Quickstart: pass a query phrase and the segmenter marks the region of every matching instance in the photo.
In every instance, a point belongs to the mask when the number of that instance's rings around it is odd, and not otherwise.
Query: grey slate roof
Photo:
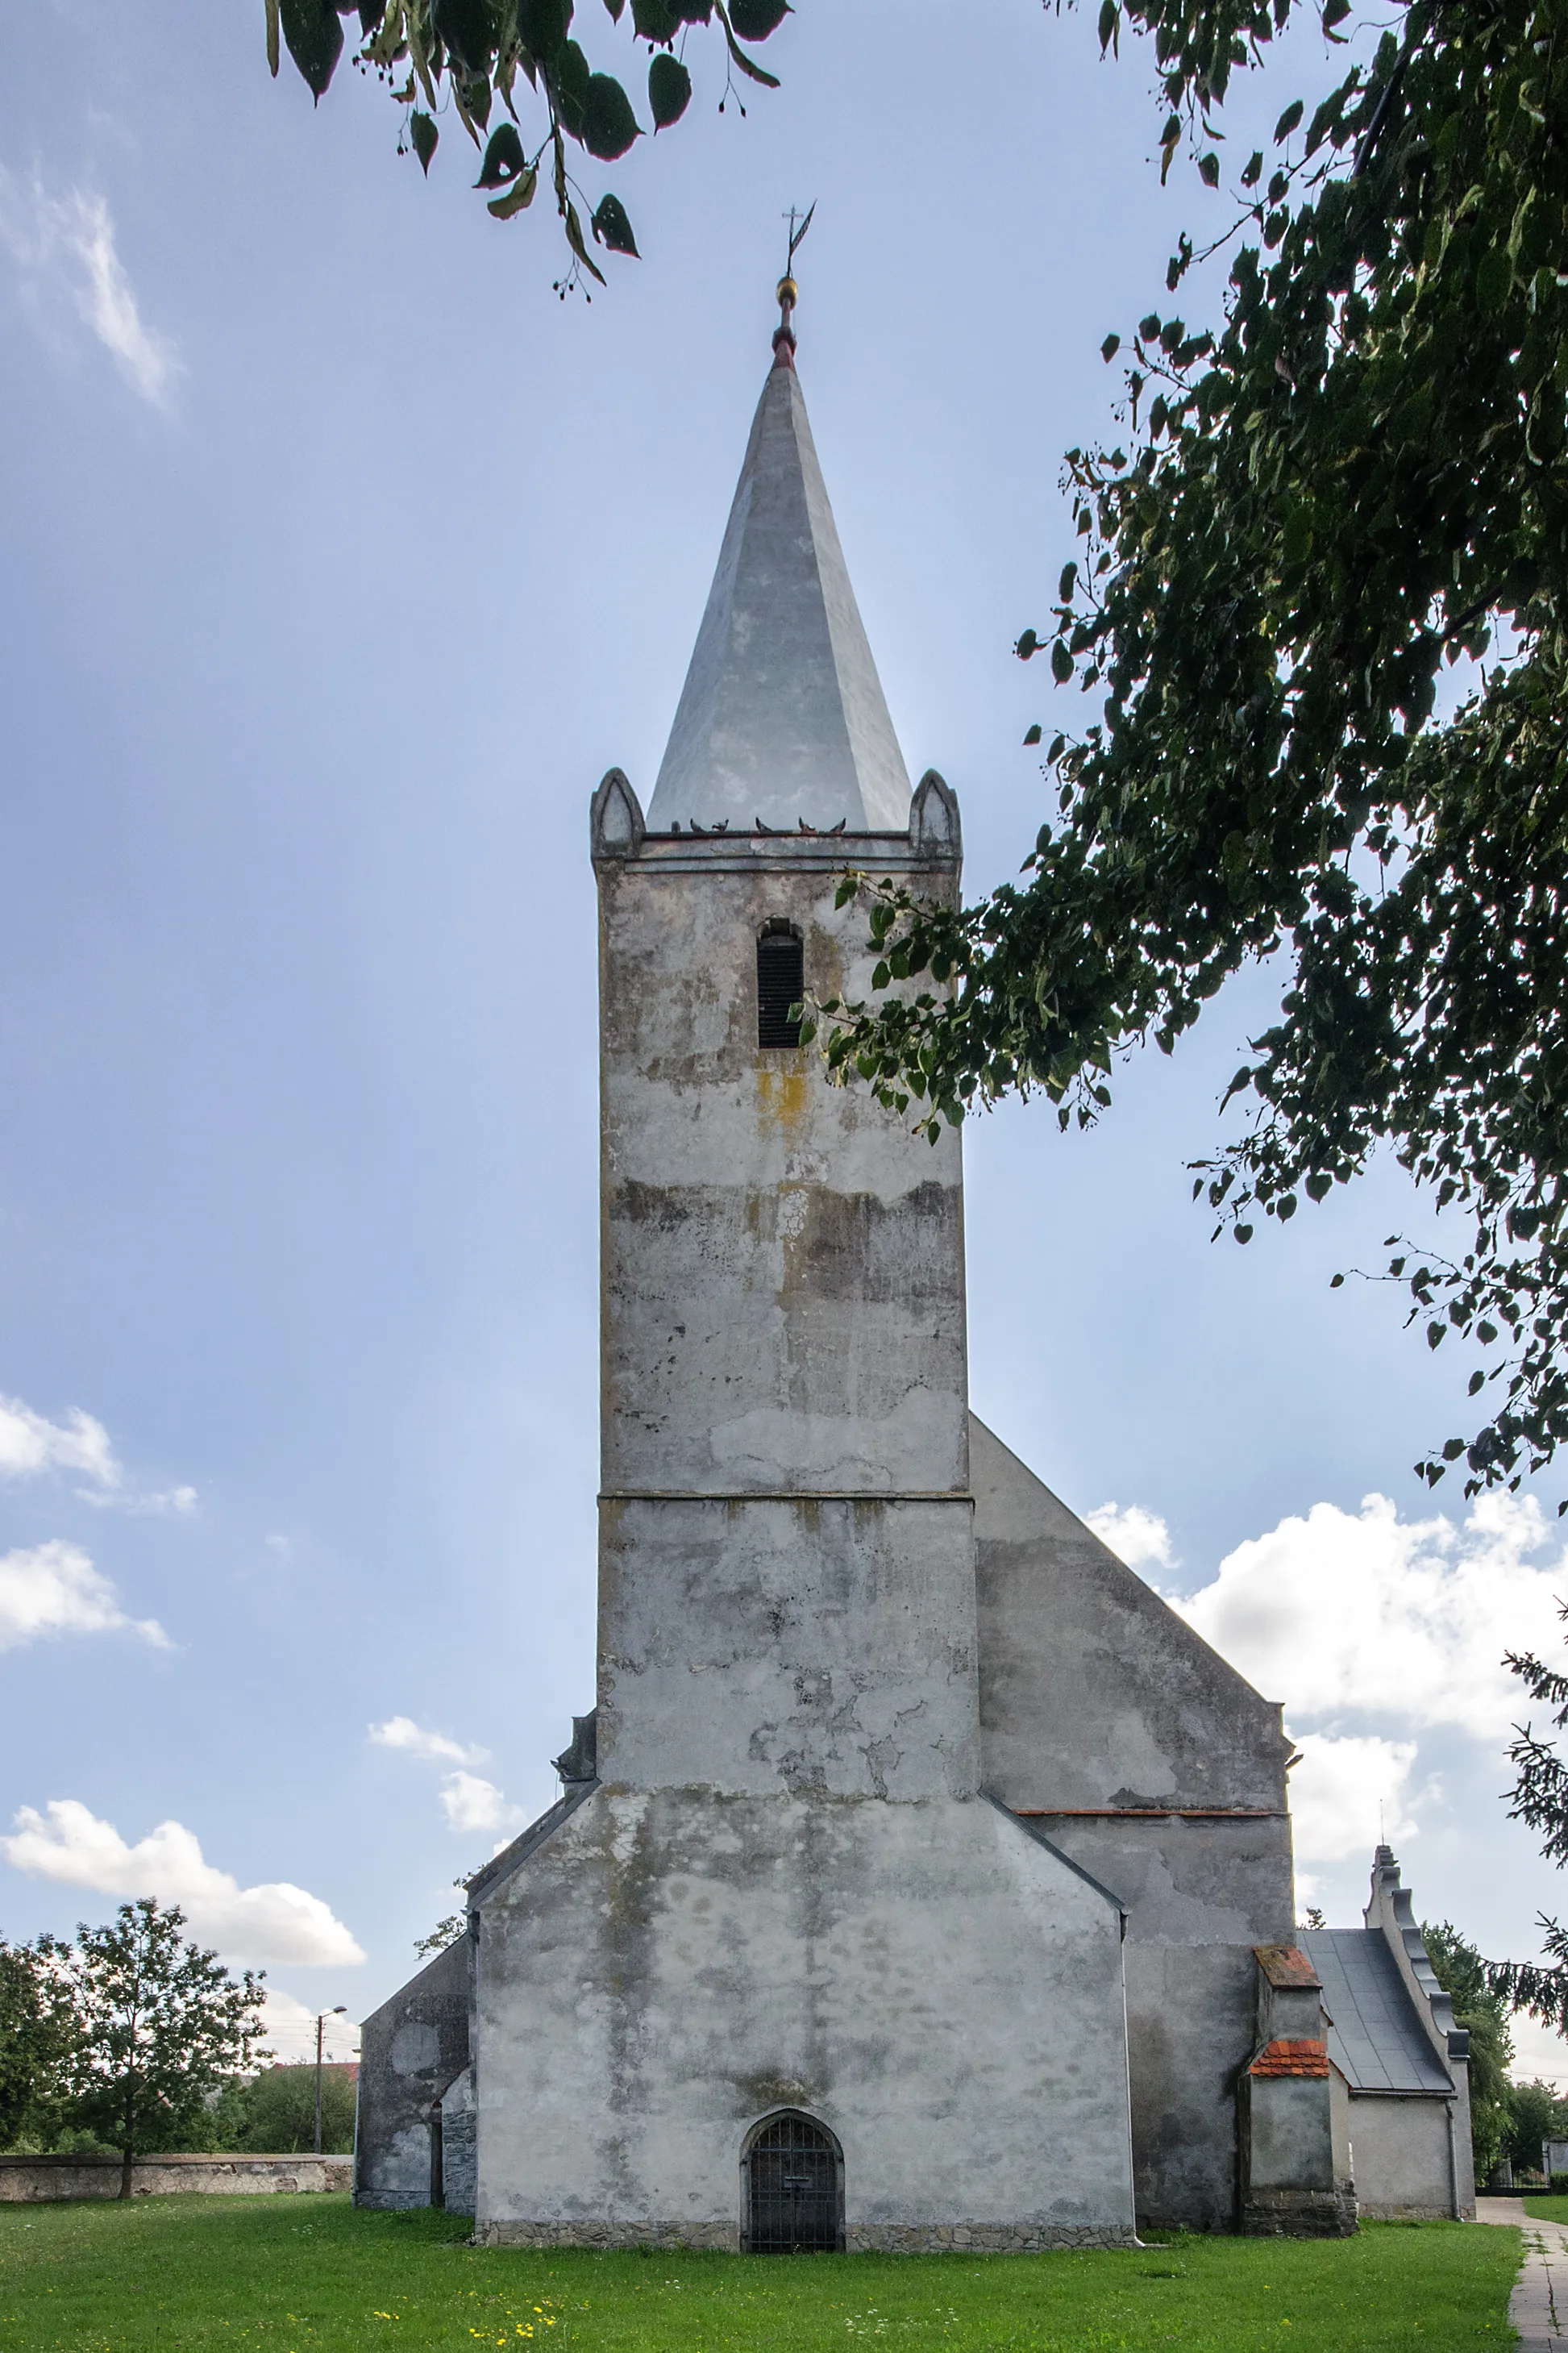
[[[793,833],[801,818],[820,830],[907,832],[911,788],[847,571],[796,375],[787,360],[772,369],[762,395],[706,609],[647,818],[649,831],[721,821],[750,831],[754,820]]]
[[[1298,1940],[1320,1974],[1324,2006],[1330,2015],[1329,2053],[1352,2091],[1451,2094],[1455,2087],[1447,2069],[1424,2029],[1394,1955],[1380,1930],[1302,1931]]]

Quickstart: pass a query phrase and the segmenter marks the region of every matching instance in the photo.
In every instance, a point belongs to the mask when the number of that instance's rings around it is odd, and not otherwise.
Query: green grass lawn
[[[1568,2196],[1559,2195],[1521,2193],[1526,2212],[1535,2218],[1568,2224]]]
[[[1312,2242],[1181,2237],[1142,2251],[999,2256],[745,2258],[705,2255],[476,2251],[463,2242],[467,2225],[438,2213],[357,2214],[343,2197],[187,2198],[0,2208],[0,2353],[335,2353],[369,2347],[393,2353],[474,2353],[548,2344],[583,2353],[656,2353],[730,2348],[849,2348],[866,2341],[1040,2353],[1118,2353],[1173,2345],[1205,2353],[1463,2353],[1514,2344],[1505,2311],[1520,2249],[1517,2232],[1445,2223],[1366,2226],[1353,2241]]]

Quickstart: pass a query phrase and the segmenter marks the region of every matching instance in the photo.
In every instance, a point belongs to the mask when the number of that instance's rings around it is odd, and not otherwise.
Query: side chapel
[[[767,377],[668,746],[647,809],[618,770],[592,797],[589,838],[599,892],[602,1103],[602,1474],[596,1705],[559,1762],[562,1799],[472,1880],[464,1933],[365,2023],[356,2170],[360,2203],[471,2211],[481,2244],[1019,2250],[1131,2242],[1139,2224],[1336,2233],[1354,2227],[1343,2072],[1331,2067],[1322,1978],[1295,1936],[1287,1739],[1278,1705],[1260,1697],[990,1432],[968,1407],[962,1136],[931,1146],[861,1090],[831,1087],[791,1015],[803,995],[869,995],[864,911],[834,905],[847,867],[956,899],[963,846],[956,797],[929,771],[912,793],[847,571],[802,398],[787,278]],[[1461,2037],[1412,2015],[1426,2053],[1425,2093],[1468,2138]],[[1419,2211],[1464,2211],[1474,2194],[1456,2164],[1449,2194]]]

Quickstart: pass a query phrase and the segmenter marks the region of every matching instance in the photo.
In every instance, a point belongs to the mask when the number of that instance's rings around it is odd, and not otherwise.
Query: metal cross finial
[[[802,217],[793,206],[786,216],[790,225],[786,269],[792,271],[795,256],[809,227],[815,210],[815,201]]]
[[[794,258],[809,227],[815,212],[815,201],[802,216],[793,206],[785,216],[789,224],[786,273],[780,280],[777,292],[781,313],[780,323],[773,337],[774,364],[779,367],[792,367],[795,341],[791,316],[799,295],[793,273]]]

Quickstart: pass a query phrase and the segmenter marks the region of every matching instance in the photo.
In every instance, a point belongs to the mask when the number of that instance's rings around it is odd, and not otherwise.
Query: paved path
[[[1521,2274],[1510,2298],[1510,2319],[1519,2333],[1518,2353],[1568,2353],[1568,2232],[1562,2224],[1530,2218],[1521,2199],[1487,2196],[1477,2200],[1477,2219],[1479,2222],[1518,2226],[1524,2232],[1524,2252]]]

